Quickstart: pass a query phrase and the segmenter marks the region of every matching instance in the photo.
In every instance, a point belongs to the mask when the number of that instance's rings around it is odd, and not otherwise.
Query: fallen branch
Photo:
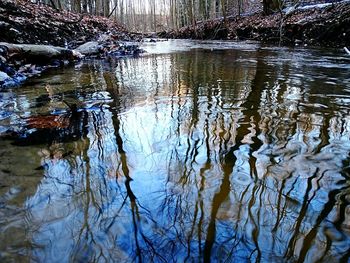
[[[345,52],[350,55],[350,50],[346,47],[344,47]]]

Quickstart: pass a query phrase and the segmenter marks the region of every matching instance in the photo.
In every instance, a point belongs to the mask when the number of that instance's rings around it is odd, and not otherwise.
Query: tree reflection
[[[318,74],[330,74],[326,68],[310,70],[308,77],[299,74],[306,65],[289,51],[278,51],[263,48],[256,50],[240,51],[236,50],[216,51],[195,50],[190,52],[161,55],[149,55],[136,59],[113,61],[108,63],[88,62],[81,76],[72,77],[80,86],[77,93],[65,91],[65,96],[76,94],[87,105],[83,120],[76,127],[80,132],[75,140],[62,140],[40,145],[44,175],[34,194],[26,202],[26,226],[31,237],[30,259],[40,261],[49,260],[67,251],[63,261],[144,261],[148,262],[237,261],[305,261],[348,260],[349,256],[349,176],[348,172],[350,143],[348,136],[350,125],[347,108],[335,99],[318,99],[319,89]],[[304,58],[309,58],[311,54],[301,53]]]

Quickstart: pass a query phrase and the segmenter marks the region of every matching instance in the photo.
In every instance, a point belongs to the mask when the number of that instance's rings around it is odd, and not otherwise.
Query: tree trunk
[[[263,13],[266,15],[272,14],[275,11],[279,9],[279,0],[263,0]]]
[[[104,0],[104,16],[107,17],[109,16],[110,12],[110,4],[109,0]]]

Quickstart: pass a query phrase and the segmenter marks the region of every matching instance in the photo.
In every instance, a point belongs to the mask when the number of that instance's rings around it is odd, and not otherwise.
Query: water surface
[[[148,53],[138,58],[112,59],[106,61],[90,60],[67,68],[53,70],[19,88],[1,90],[0,98],[0,260],[4,262],[23,261],[46,262],[252,262],[348,262],[350,255],[350,132],[350,60],[341,51],[298,48],[264,47],[257,43],[177,41],[144,44]],[[79,110],[72,115],[63,100],[70,105],[76,104]]]

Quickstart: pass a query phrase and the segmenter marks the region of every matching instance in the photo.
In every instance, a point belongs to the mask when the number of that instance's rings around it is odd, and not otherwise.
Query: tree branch
[[[344,47],[345,52],[349,55],[350,55],[350,50],[346,47]]]

